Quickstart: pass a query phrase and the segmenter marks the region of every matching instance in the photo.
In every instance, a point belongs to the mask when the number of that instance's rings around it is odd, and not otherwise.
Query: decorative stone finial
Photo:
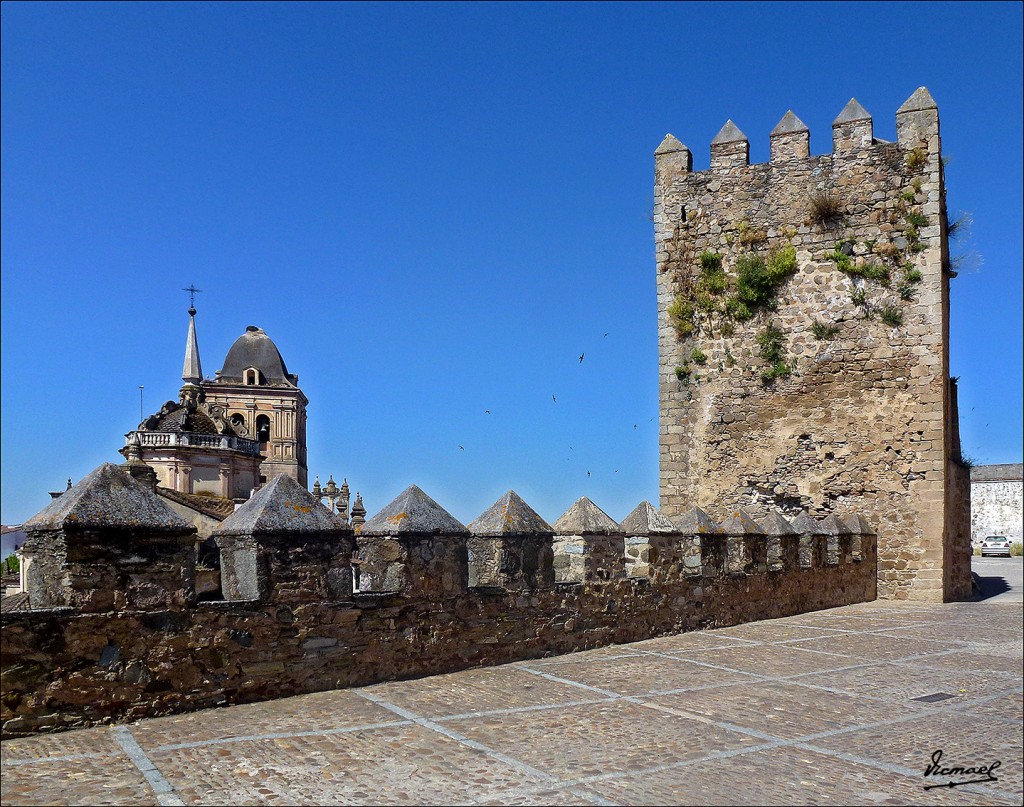
[[[357,492],[354,504],[352,506],[352,516],[351,521],[353,528],[358,530],[365,522],[366,509],[361,498],[361,494]]]

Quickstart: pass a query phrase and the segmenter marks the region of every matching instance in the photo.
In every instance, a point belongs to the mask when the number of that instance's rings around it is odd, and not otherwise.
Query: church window
[[[249,368],[245,370],[243,380],[245,385],[260,385],[262,381],[261,372],[255,368]]]
[[[262,444],[268,443],[270,440],[270,418],[265,415],[259,415],[256,419],[256,433],[258,442]]]

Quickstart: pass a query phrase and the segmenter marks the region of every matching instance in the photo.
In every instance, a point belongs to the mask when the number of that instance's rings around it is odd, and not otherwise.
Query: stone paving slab
[[[903,604],[880,602],[512,664],[424,678],[4,742],[0,746],[0,802],[6,804],[791,804],[1020,804],[1024,787],[1022,607],[1019,603]],[[1001,763],[995,781],[924,790],[926,784],[947,784],[950,777],[925,779],[923,771],[938,748],[949,766]]]
[[[420,679],[413,687],[407,682],[394,682],[368,687],[366,691],[396,706],[437,718],[484,711],[496,708],[507,709],[543,706],[582,700],[593,700],[595,696],[569,684],[549,680],[513,665],[506,665],[496,668],[478,669]]]

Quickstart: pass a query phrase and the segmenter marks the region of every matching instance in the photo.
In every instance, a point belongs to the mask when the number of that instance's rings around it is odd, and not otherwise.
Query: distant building
[[[158,485],[182,495],[216,497],[237,502],[247,500],[254,490],[279,474],[287,474],[304,486],[307,482],[306,451],[306,398],[297,385],[298,377],[288,373],[277,347],[261,329],[251,325],[229,350],[223,366],[214,379],[203,379],[195,325],[195,307],[191,308],[179,402],[169,401],[126,435],[126,445],[120,450],[130,463],[143,463],[155,472]]]
[[[1024,465],[1019,463],[976,466],[971,469],[971,517],[972,541],[979,542],[989,535],[1004,535],[1015,541],[1022,541],[1022,524],[1024,514]]]

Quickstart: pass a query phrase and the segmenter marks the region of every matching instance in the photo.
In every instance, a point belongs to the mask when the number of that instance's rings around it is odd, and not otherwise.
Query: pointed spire
[[[871,120],[871,115],[855,98],[851,98],[850,100],[833,122],[833,126],[845,123],[864,120]]]
[[[937,109],[937,105],[927,88],[923,86],[917,89],[897,111],[898,114],[928,110],[933,109]]]
[[[190,316],[182,378],[186,383],[199,384],[203,381],[203,377],[197,340],[195,322],[196,309],[192,306],[187,310]]]

